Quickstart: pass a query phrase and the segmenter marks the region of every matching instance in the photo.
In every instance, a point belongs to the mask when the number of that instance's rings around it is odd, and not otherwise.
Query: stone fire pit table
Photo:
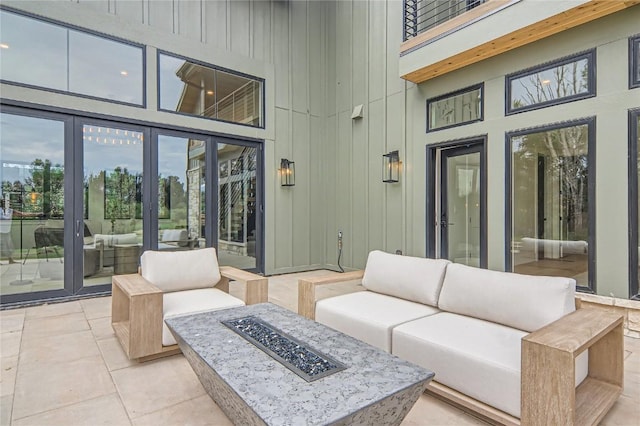
[[[434,373],[325,326],[302,317],[284,308],[268,303],[242,307],[174,317],[166,320],[182,351],[211,397],[235,424],[250,425],[320,425],[330,424],[399,425],[433,377]],[[267,343],[267,348],[259,348],[259,339]]]

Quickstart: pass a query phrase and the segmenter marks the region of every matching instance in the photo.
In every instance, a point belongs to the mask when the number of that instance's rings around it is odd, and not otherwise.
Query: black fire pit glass
[[[296,339],[254,316],[250,316],[231,320],[220,321],[227,327],[266,353],[296,374],[308,382],[314,381],[331,374],[344,370],[347,366],[316,350],[309,348]]]

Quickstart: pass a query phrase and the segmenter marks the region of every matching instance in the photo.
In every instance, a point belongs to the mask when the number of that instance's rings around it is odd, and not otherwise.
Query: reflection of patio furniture
[[[189,249],[193,248],[193,242],[188,239],[188,234],[186,229],[167,229],[162,231],[161,239],[158,244],[158,250],[182,250]]]
[[[114,274],[121,274],[136,273],[138,269],[139,259],[141,252],[141,246],[137,244],[118,244],[114,246]]]
[[[164,323],[164,319],[174,315],[220,309],[258,303],[267,302],[268,280],[261,276],[231,267],[219,267],[214,248],[172,252],[146,251],[141,257],[141,274],[117,275],[112,277],[112,325],[117,336],[129,359],[136,359],[142,361],[178,353],[179,349],[173,336]],[[243,301],[228,294],[230,280],[243,284]]]
[[[114,245],[133,245],[131,244],[140,245],[140,237],[135,233],[128,233],[124,234],[94,234],[92,246],[100,251],[100,261],[99,270],[105,267],[114,266]]]
[[[64,255],[59,249],[64,247],[64,229],[54,227],[40,226],[34,230],[34,237],[37,255],[40,260],[44,256],[45,262],[41,262],[39,268],[39,273],[42,278],[59,279],[63,279],[64,273],[63,259]],[[99,261],[99,251],[92,247],[84,245],[83,254],[83,276],[86,277],[94,274],[97,272]],[[85,236],[87,236],[88,229],[85,224]]]

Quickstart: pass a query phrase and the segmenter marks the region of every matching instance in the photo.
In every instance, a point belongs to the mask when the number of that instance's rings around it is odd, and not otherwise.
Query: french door
[[[217,247],[219,263],[262,273],[263,265],[263,182],[262,147],[259,142],[179,131],[3,106],[0,130],[0,168],[2,220],[0,224],[0,272],[1,276],[0,303],[7,304],[37,300],[63,298],[92,293],[109,293],[113,274],[136,273],[142,252],[147,249],[173,251]]]
[[[427,186],[428,190],[427,215],[427,256],[448,259],[453,262],[479,267],[486,267],[486,176],[484,146],[484,139],[459,141],[451,144],[430,146],[427,149],[428,171]]]

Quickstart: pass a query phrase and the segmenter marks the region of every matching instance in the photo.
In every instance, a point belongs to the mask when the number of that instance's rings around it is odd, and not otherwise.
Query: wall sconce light
[[[400,167],[399,152],[400,151],[396,150],[383,155],[383,182],[388,183],[394,183],[399,182],[399,175]]]
[[[281,179],[281,186],[295,186],[295,162],[285,159],[281,159],[281,165],[280,169]]]

